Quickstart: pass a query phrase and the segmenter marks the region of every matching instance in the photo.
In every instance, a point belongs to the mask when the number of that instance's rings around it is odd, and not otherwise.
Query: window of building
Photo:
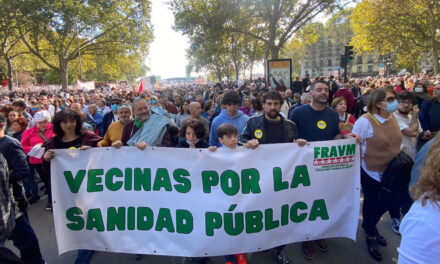
[[[358,66],[357,68],[357,72],[360,73],[362,72],[362,66]]]
[[[307,62],[305,62],[305,68],[308,68],[309,67],[309,63]]]
[[[330,58],[328,61],[328,66],[332,66],[332,60]]]
[[[324,67],[325,65],[324,66],[324,61],[322,59],[320,62],[320,67]]]
[[[363,63],[362,60],[362,56],[357,56],[357,64],[362,64]]]
[[[373,66],[372,65],[368,65],[368,72],[371,72],[369,73],[373,72]]]
[[[374,61],[373,55],[368,55],[368,63],[373,63]]]

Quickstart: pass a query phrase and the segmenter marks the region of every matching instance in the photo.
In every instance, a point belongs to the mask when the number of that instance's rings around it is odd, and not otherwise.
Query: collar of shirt
[[[392,116],[391,114],[388,118],[384,118],[377,114],[374,114],[374,117],[382,124],[387,121],[391,119],[392,117]]]

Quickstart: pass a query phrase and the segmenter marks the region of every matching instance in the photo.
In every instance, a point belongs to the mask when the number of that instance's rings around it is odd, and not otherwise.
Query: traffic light
[[[353,46],[345,46],[345,53],[344,53],[346,60],[346,62],[351,62],[349,61],[353,60]]]
[[[341,55],[340,62],[340,66],[341,68],[345,68],[347,64],[347,61],[345,55]]]

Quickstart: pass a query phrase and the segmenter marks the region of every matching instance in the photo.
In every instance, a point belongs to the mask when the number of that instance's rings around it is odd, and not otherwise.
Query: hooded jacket
[[[237,129],[238,131],[238,135],[240,135],[243,131],[245,127],[246,123],[249,118],[249,117],[245,115],[242,111],[238,110],[236,115],[232,117],[230,117],[227,113],[225,109],[223,109],[219,115],[213,120],[211,127],[209,141],[209,145],[211,146],[215,146],[220,147],[220,145],[217,134],[217,128],[221,125],[227,123],[234,125]]]

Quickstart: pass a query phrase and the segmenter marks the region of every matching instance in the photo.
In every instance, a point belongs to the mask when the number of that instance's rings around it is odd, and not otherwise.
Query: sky
[[[154,35],[154,39],[150,47],[150,51],[146,61],[146,64],[151,70],[147,72],[147,76],[152,75],[159,75],[162,79],[176,77],[186,77],[186,73],[185,69],[187,62],[185,55],[185,51],[189,47],[189,43],[188,39],[172,29],[172,25],[174,24],[174,17],[165,0],[152,0],[152,16],[151,20],[153,25]]]
[[[163,79],[177,77],[186,77],[186,72],[185,68],[187,64],[186,53],[186,49],[189,48],[189,40],[179,32],[173,30],[172,27],[174,23],[174,17],[166,2],[168,0],[152,0],[152,6],[151,21],[153,25],[154,35],[154,39],[150,47],[150,51],[145,63],[151,69],[146,74],[147,76],[154,75],[158,75]],[[263,65],[257,65],[254,69],[254,73],[263,73]],[[326,20],[321,14],[316,20],[321,21],[325,21]],[[192,73],[192,76],[200,75],[198,74]]]

